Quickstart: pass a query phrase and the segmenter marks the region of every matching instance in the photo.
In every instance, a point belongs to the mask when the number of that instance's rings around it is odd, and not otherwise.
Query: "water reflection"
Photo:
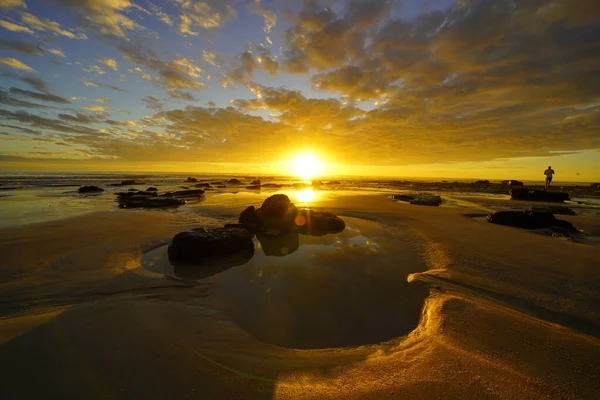
[[[258,235],[255,240],[256,250],[252,258],[230,258],[202,266],[171,265],[166,256],[166,246],[146,254],[141,265],[148,270],[185,280],[199,280],[211,277],[209,281],[216,283],[213,293],[215,305],[230,317],[236,324],[262,341],[290,348],[322,348],[351,346],[376,343],[407,334],[415,328],[418,322],[424,300],[428,293],[427,288],[406,282],[408,274],[426,270],[424,260],[417,252],[398,240],[374,222],[353,218],[344,218],[347,228],[343,232],[321,236],[313,236],[292,234],[274,237]]]
[[[407,283],[407,274],[425,270],[425,265],[419,254],[396,239],[374,222],[351,218],[344,218],[350,228],[341,233],[317,237],[300,235],[298,249],[284,257],[271,257],[271,250],[257,253],[247,264],[229,270],[214,277],[216,303],[235,323],[262,341],[292,348],[315,348],[340,347],[376,343],[409,333],[416,327],[424,300],[428,292],[425,288]]]

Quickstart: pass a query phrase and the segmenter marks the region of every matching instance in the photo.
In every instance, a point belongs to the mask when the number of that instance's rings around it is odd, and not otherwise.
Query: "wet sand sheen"
[[[263,250],[264,245],[272,247],[276,238],[267,243],[268,238],[262,237],[254,257],[245,264],[232,267],[208,280],[216,284],[213,290],[215,305],[222,310],[237,324],[261,341],[285,347],[306,349],[354,346],[377,343],[408,334],[417,326],[424,300],[429,291],[417,283],[408,284],[408,274],[425,271],[426,265],[420,255],[397,239],[376,223],[355,218],[343,217],[347,227],[343,233],[315,237],[300,235],[298,249],[284,256],[267,256]],[[186,269],[183,274],[166,260],[166,248],[162,247],[146,255],[141,265],[148,270],[180,278],[193,279],[193,269]],[[195,267],[198,279],[204,278],[203,267]]]

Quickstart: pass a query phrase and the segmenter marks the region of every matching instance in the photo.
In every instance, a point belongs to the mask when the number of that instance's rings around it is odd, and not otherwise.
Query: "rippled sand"
[[[346,220],[348,230],[321,238],[299,236],[296,249],[284,257],[267,256],[260,241],[252,261],[210,276],[182,275],[165,260],[165,245],[174,233],[192,226],[216,226],[233,220],[244,204],[260,204],[261,195],[230,194],[190,206],[186,212],[120,210],[97,212],[80,216],[0,230],[0,398],[200,398],[204,399],[261,398],[504,398],[527,399],[554,398],[595,399],[600,391],[600,246],[592,244],[600,232],[600,217],[591,215],[561,216],[582,230],[583,242],[488,224],[478,217],[488,210],[518,205],[475,198],[457,199],[453,207],[432,208],[396,203],[380,194],[358,194],[339,191],[297,201],[336,213]],[[294,237],[285,248],[294,249]]]

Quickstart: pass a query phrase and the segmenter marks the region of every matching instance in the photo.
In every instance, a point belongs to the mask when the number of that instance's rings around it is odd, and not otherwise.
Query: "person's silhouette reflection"
[[[266,235],[259,233],[256,234],[256,238],[260,243],[264,253],[268,256],[286,256],[296,251],[299,246],[299,234],[294,232],[277,235]]]

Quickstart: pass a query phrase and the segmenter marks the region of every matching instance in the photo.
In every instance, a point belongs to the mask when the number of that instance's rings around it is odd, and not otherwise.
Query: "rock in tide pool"
[[[105,190],[97,186],[83,186],[78,189],[79,194],[80,193],[99,193],[104,191]]]
[[[254,253],[254,245],[251,234],[245,229],[233,228],[217,228],[207,229],[201,228],[190,231],[180,232],[173,237],[172,242],[168,249],[169,260],[177,262],[202,265],[217,257],[228,256],[234,254],[249,255],[250,259]]]
[[[294,220],[298,233],[315,236],[320,236],[333,233],[341,233],[345,228],[345,224],[343,220],[332,213],[316,211],[311,209],[299,209]]]
[[[240,224],[249,224],[254,225],[258,228],[260,224],[260,219],[254,206],[249,206],[241,213],[238,220]]]
[[[119,208],[160,208],[177,207],[186,203],[185,200],[173,197],[157,197],[138,196],[134,196],[127,198],[119,198]]]
[[[275,235],[288,232],[295,226],[294,221],[297,210],[295,206],[285,194],[276,194],[275,195],[268,197],[257,211],[257,213],[260,219],[261,229],[263,233],[268,235],[270,234]]]
[[[532,190],[525,188],[516,188],[510,190],[511,199],[516,200],[532,201],[553,202],[558,202],[569,201],[570,197],[568,193],[562,192],[557,192],[541,190]]]
[[[530,230],[541,229],[556,227],[572,232],[577,232],[577,230],[570,222],[562,220],[556,219],[552,212],[547,212],[527,210],[528,211],[499,211],[488,215],[487,218],[488,222],[503,225],[522,228]]]
[[[410,204],[418,205],[433,206],[439,206],[442,202],[442,200],[440,196],[434,195],[416,195],[411,201],[410,199]]]
[[[189,190],[184,190],[172,192],[168,192],[159,196],[164,197],[169,197],[173,196],[178,197],[199,197],[203,195],[204,195],[205,191],[201,189],[187,189]]]

